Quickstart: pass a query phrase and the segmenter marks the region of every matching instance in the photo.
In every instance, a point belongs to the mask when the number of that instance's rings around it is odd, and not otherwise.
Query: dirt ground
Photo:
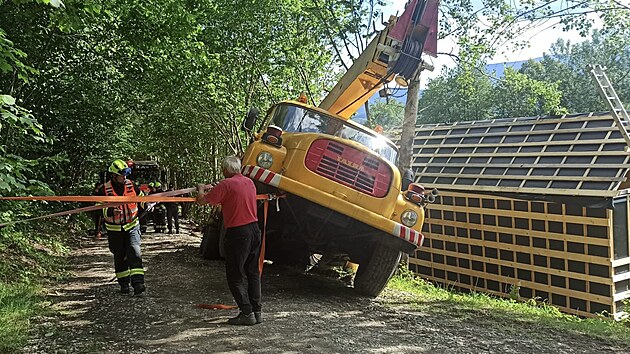
[[[36,319],[26,353],[345,353],[630,353],[627,348],[618,347],[602,340],[575,333],[562,333],[519,320],[497,323],[481,313],[451,315],[447,304],[435,303],[422,310],[415,309],[404,301],[396,301],[397,295],[388,290],[386,296],[375,299],[359,298],[341,282],[287,268],[270,265],[265,268],[262,281],[264,323],[249,327],[226,325],[227,319],[236,314],[237,310],[212,310],[197,308],[196,304],[233,304],[225,279],[223,262],[203,260],[198,254],[200,235],[185,228],[182,235],[143,234],[143,256],[146,273],[147,292],[142,296],[121,295],[117,283],[110,281],[113,276],[112,257],[107,248],[107,240],[83,239],[80,246],[73,251],[70,261],[73,276],[68,281],[50,284],[47,295],[56,314]]]

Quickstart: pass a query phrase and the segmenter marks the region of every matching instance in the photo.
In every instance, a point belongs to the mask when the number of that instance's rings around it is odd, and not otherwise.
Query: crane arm
[[[393,79],[397,74],[407,80],[411,79],[422,64],[421,55],[423,51],[435,57],[437,46],[437,21],[439,0],[411,0],[400,17],[391,16],[386,28],[379,32],[321,103],[319,107],[347,119],[359,109],[369,98],[371,94]]]

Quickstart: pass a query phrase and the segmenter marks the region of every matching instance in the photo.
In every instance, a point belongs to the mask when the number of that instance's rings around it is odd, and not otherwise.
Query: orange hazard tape
[[[129,196],[37,196],[15,197],[0,197],[0,200],[4,200],[25,201],[29,200],[36,201],[51,201],[74,202],[92,202],[113,203],[154,202],[194,202],[196,198],[186,197],[175,197],[175,196],[196,191],[196,188],[186,188],[188,189],[183,189],[152,194],[145,196],[137,196],[133,197]],[[211,186],[210,184],[205,187]]]
[[[192,192],[197,188],[183,189],[152,194],[148,196],[131,197],[119,196],[43,196],[17,197],[0,197],[0,200],[31,200],[54,201],[89,202],[104,202],[107,204],[94,205],[51,214],[20,220],[13,221],[0,224],[0,228],[19,223],[53,217],[70,215],[85,212],[94,211],[133,202],[194,202],[196,198],[173,197],[175,196]],[[205,187],[210,187],[210,184]]]
[[[0,200],[27,201],[49,201],[72,202],[91,202],[96,203],[100,202],[105,203],[127,203],[150,202],[193,202],[197,199],[189,197],[160,196],[156,194],[145,196],[43,196],[21,197],[0,197]]]

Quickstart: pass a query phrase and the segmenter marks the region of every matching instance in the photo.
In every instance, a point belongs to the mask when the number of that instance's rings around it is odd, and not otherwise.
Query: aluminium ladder
[[[624,138],[628,146],[630,146],[630,136],[627,129],[630,128],[630,118],[606,74],[603,67],[600,65],[588,65],[587,69],[591,74],[598,88],[600,95],[606,102],[621,134]]]

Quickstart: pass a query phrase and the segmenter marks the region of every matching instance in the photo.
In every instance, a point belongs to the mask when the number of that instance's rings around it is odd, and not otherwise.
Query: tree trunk
[[[405,170],[411,168],[411,164],[413,152],[413,143],[415,135],[415,127],[417,119],[420,79],[420,69],[409,83],[408,88],[400,141],[399,143],[400,151],[398,166],[402,177],[405,175]],[[403,253],[401,261],[406,267],[409,262],[409,256],[407,253]]]
[[[415,127],[417,118],[420,80],[420,70],[411,81],[409,82],[402,129],[401,136],[399,144],[400,148],[400,153],[398,165],[400,171],[403,176],[406,169],[411,168],[411,163],[413,151],[413,142],[415,134]]]

